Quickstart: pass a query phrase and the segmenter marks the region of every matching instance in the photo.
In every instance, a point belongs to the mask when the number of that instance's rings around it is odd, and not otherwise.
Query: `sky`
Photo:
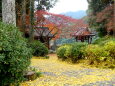
[[[58,0],[58,1],[54,7],[50,9],[50,11],[49,12],[58,14],[63,13],[69,12],[73,12],[81,10],[85,10],[84,11],[88,9],[88,5],[87,0]]]

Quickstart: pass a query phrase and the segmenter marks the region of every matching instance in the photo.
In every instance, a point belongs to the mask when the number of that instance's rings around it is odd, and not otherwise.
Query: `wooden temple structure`
[[[37,27],[35,30],[34,35],[34,39],[37,40],[41,41],[43,43],[49,48],[49,43],[52,38],[54,38],[54,36],[51,32],[48,27]]]
[[[76,41],[86,42],[84,41],[87,41],[90,45],[92,41],[92,37],[96,35],[92,33],[88,28],[84,27],[83,27],[81,28],[76,29],[76,31],[70,35],[73,37],[75,37]]]
[[[34,29],[34,40],[38,40],[46,45],[46,47],[50,48],[49,47],[49,43],[52,38],[54,38],[54,34],[52,34],[48,27],[36,27],[36,29]],[[29,36],[29,30],[27,30],[25,34],[25,37],[28,38]]]

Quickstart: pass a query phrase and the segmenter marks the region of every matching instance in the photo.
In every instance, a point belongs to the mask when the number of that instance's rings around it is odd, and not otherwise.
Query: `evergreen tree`
[[[34,0],[38,3],[37,6],[37,10],[48,10],[54,6],[57,1],[58,0]]]

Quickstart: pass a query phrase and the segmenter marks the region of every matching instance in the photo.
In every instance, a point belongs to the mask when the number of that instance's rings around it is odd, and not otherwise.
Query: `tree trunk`
[[[2,0],[0,0],[0,21],[2,18]]]
[[[29,40],[31,43],[34,39],[34,0],[30,0],[30,36]]]
[[[2,18],[3,22],[4,22],[8,24],[14,24],[16,27],[16,19],[15,6],[15,0],[2,0]]]
[[[113,33],[113,37],[115,37],[115,26],[114,24]],[[114,2],[114,10],[115,8],[115,0]],[[115,24],[115,17],[114,17],[114,21],[113,21]],[[114,16],[115,16],[115,10],[114,12]]]
[[[26,0],[22,0],[22,19],[21,20],[22,24],[22,28],[25,33],[26,25]]]

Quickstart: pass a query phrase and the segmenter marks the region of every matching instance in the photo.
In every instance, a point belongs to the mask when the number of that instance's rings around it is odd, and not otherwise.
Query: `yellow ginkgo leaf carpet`
[[[43,76],[40,77],[33,81],[30,81],[22,83],[21,86],[115,86],[115,70],[107,69],[101,69],[88,67],[82,64],[69,64],[65,62],[62,62],[58,60],[56,55],[54,54],[49,55],[50,57],[50,59],[41,59],[33,58],[31,64],[32,67],[34,67],[39,70],[43,73]]]

